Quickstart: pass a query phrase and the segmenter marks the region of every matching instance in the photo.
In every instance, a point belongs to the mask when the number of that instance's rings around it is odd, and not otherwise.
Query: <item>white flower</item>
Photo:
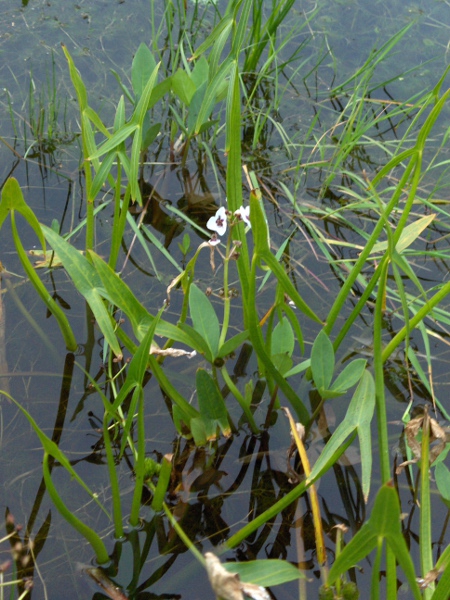
[[[220,239],[216,233],[213,233],[210,240],[209,241],[210,246],[215,246],[219,244],[220,243]]]
[[[239,220],[244,222],[244,223],[250,227],[251,227],[250,216],[250,208],[249,206],[245,207],[245,209],[242,205],[234,214]]]
[[[217,234],[221,236],[224,235],[227,229],[227,213],[225,207],[220,207],[217,211],[215,215],[208,220],[206,226],[209,230],[217,232]]]

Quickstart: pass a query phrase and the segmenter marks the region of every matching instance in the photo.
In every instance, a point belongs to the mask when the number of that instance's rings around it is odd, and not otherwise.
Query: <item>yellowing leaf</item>
[[[405,227],[396,246],[397,252],[401,252],[412,244],[434,219],[437,214],[430,214],[419,219],[413,223]],[[373,246],[372,253],[384,252],[387,248],[387,241],[377,243]]]

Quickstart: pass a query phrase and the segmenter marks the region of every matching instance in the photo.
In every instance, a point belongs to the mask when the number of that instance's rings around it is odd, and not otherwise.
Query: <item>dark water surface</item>
[[[150,1],[0,1],[0,186],[11,176],[18,178],[27,201],[45,225],[56,219],[64,232],[73,231],[84,217],[83,180],[79,173],[78,111],[60,43],[67,45],[84,79],[93,107],[110,124],[120,91],[111,69],[127,80],[133,55],[141,42],[153,43]],[[244,129],[243,151],[245,159],[273,192],[279,204],[266,205],[275,250],[291,232],[290,258],[299,291],[324,315],[341,285],[327,262],[314,256],[309,239],[291,218],[292,207],[274,182],[283,181],[304,206],[317,207],[319,201],[340,208],[346,197],[344,176],[324,191],[322,170],[309,170],[291,178],[288,171],[298,163],[299,146],[287,152],[275,123],[279,121],[293,139],[302,140],[321,104],[321,131],[335,123],[338,107],[325,94],[361,66],[373,47],[381,44],[412,20],[418,20],[390,58],[375,71],[374,82],[392,81],[377,92],[376,99],[402,101],[434,87],[448,61],[449,5],[445,2],[327,2],[296,2],[291,22],[318,8],[318,13],[298,38],[298,44],[311,36],[297,63],[288,65],[286,78],[305,60],[295,85],[285,95],[275,119],[262,132],[257,146],[251,126]],[[103,405],[82,369],[95,378],[102,378],[103,340],[84,303],[61,268],[41,275],[49,290],[66,310],[80,347],[75,355],[67,354],[59,331],[21,271],[7,222],[0,233],[0,259],[5,268],[0,306],[1,386],[29,411],[46,433],[58,442],[82,478],[108,506],[111,502],[100,432]],[[209,551],[291,489],[285,456],[290,443],[288,423],[281,416],[257,439],[243,425],[234,437],[197,451],[177,436],[158,385],[150,380],[146,387],[147,451],[156,460],[169,451],[175,453],[177,482],[168,499],[187,534],[203,552]],[[9,510],[23,527],[20,536],[35,539],[34,600],[103,597],[81,569],[92,562],[92,550],[55,510],[42,485],[42,446],[23,416],[11,403],[0,402],[0,446],[1,510]],[[113,579],[134,592],[133,598],[182,598],[188,600],[212,597],[203,569],[181,543],[165,519],[144,507],[142,530],[128,532],[126,541],[114,542],[110,520],[57,465],[52,474],[59,493],[80,518],[104,536],[119,568]],[[307,586],[309,597],[317,597],[318,568],[315,561],[310,506],[304,497],[276,519],[272,527],[264,527],[226,558],[240,560],[269,557],[300,561],[311,581]],[[163,141],[145,175],[163,200],[181,209],[187,205],[194,220],[197,206],[201,218],[224,199],[224,179],[207,169],[200,176],[198,164],[192,159],[185,171],[168,169],[168,143]],[[354,533],[365,519],[357,452],[351,453],[320,482],[319,492],[327,528],[344,521]],[[158,277],[137,244],[122,276],[150,312],[154,313],[164,304],[165,288],[178,271],[158,255]],[[400,420],[409,400],[408,384],[401,362],[392,362],[387,376],[392,453],[396,451],[402,430]],[[186,230],[158,205],[149,224],[160,240],[168,243],[173,258],[181,264],[182,256],[177,244]],[[195,390],[195,371],[204,361],[168,358],[164,366],[167,376],[189,399]],[[349,171],[373,173],[386,159],[383,149],[372,145],[347,158]],[[445,401],[448,384],[448,349],[436,339],[434,380],[438,396]],[[370,354],[370,311],[354,332],[354,347],[346,348],[342,357]],[[196,46],[207,36],[217,17],[213,8],[198,4],[192,45]],[[97,221],[97,252],[107,255],[112,209],[106,208]],[[240,389],[251,379],[257,384],[257,364],[250,352],[249,362],[236,360],[235,373]],[[120,475],[126,513],[130,507],[133,484],[130,462],[123,460]],[[407,128],[408,121],[395,123],[379,134],[380,146],[394,144]],[[331,404],[325,415],[331,430],[345,414],[348,397]],[[447,277],[446,262],[421,265],[428,280],[438,282]],[[212,276],[207,259],[196,272],[204,284],[219,289],[221,273]],[[283,600],[299,596],[297,582],[273,589],[274,597]],[[448,191],[444,170],[437,169],[423,186],[441,185],[443,198]],[[309,440],[311,461],[324,445],[319,427]],[[328,224],[335,239],[352,242],[354,233]],[[446,110],[432,140],[437,148],[448,125]],[[182,298],[175,292],[169,312],[176,323]],[[19,226],[23,241],[31,249],[36,242],[28,227]],[[262,424],[269,399],[266,391],[255,420]],[[441,510],[436,519],[434,540],[439,538],[446,514]],[[273,89],[261,90],[261,106],[271,105]],[[312,390],[299,379],[299,392],[314,403]],[[419,384],[414,389],[417,404],[429,398]],[[154,27],[158,28],[164,2],[156,2]],[[237,424],[241,413],[229,397],[230,413]],[[326,57],[313,76],[303,79],[321,57]],[[232,328],[240,330],[239,313],[232,313]],[[193,229],[189,231],[194,247],[202,240]],[[128,231],[120,265],[133,236]],[[411,521],[411,538],[418,532],[418,521]],[[406,488],[403,499],[406,512],[411,498]],[[378,488],[379,475],[375,466],[373,490]],[[307,340],[314,340],[314,331],[305,327]],[[304,157],[313,156],[313,137]],[[335,252],[353,255],[344,245]],[[82,233],[73,243],[83,246]],[[39,118],[45,122],[39,134]],[[7,556],[5,542],[0,549]],[[357,580],[365,586],[363,574]]]

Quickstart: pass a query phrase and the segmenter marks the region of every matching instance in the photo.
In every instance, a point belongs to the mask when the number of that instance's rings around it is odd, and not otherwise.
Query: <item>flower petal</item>
[[[225,207],[220,207],[216,212],[216,214],[208,220],[206,226],[209,230],[217,232],[220,236],[224,235],[227,229],[227,213]]]
[[[245,207],[241,206],[234,214],[239,220],[244,222],[244,223],[250,227],[251,227],[251,224],[249,216],[250,216],[250,208],[249,206]]]

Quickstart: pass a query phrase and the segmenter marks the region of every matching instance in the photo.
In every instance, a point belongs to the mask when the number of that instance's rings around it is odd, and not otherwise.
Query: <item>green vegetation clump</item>
[[[450,90],[445,88],[448,68],[430,90],[402,101],[376,96],[392,79],[375,84],[378,73],[414,26],[412,22],[376,48],[354,72],[313,102],[315,115],[302,131],[292,135],[277,117],[306,66],[307,35],[299,45],[293,38],[310,29],[317,12],[296,21],[296,30],[288,31],[294,0],[275,1],[269,9],[260,0],[233,0],[219,13],[207,36],[195,45],[182,27],[179,41],[168,40],[169,62],[157,43],[139,45],[132,61],[129,83],[115,73],[121,94],[109,123],[92,105],[88,88],[68,47],[62,46],[79,108],[80,172],[84,185],[85,219],[68,233],[59,223],[43,224],[26,201],[18,181],[10,176],[1,190],[0,228],[10,227],[15,250],[29,282],[57,322],[68,351],[74,352],[80,343],[69,316],[31,262],[17,218],[23,219],[37,237],[47,273],[62,265],[72,287],[85,299],[89,319],[102,335],[103,379],[84,373],[101,409],[97,430],[102,461],[108,473],[110,496],[100,498],[79,474],[74,463],[30,411],[4,389],[3,395],[18,406],[43,446],[43,480],[50,499],[71,527],[90,544],[100,567],[94,576],[103,588],[118,589],[114,581],[122,551],[111,551],[108,542],[56,487],[55,466],[70,476],[108,521],[117,541],[126,539],[140,558],[127,593],[138,598],[138,581],[154,538],[158,538],[158,555],[188,549],[205,566],[217,597],[265,597],[263,588],[299,579],[300,598],[306,598],[305,555],[296,561],[266,559],[221,565],[210,552],[205,562],[202,544],[183,519],[187,498],[221,488],[221,445],[245,432],[253,441],[264,440],[274,423],[286,423],[285,470],[265,499],[255,474],[247,523],[238,522],[232,534],[220,518],[217,497],[208,500],[208,524],[202,535],[213,540],[217,554],[243,546],[262,532],[261,549],[277,517],[301,522],[302,536],[321,584],[319,599],[358,599],[358,567],[363,565],[370,583],[370,598],[381,598],[381,570],[388,599],[397,598],[397,579],[406,582],[414,599],[446,600],[450,577],[450,545],[435,555],[432,512],[433,495],[446,507],[450,501],[447,432],[440,418],[449,416],[433,384],[432,339],[444,340],[450,315],[446,307],[450,281],[430,284],[422,275],[421,266],[437,259],[446,264],[449,252],[439,243],[448,237],[449,219],[441,192],[449,164],[444,152],[449,131],[442,132],[442,118],[448,110]],[[329,473],[341,474],[350,447],[358,453],[357,500],[360,522],[352,512],[351,484],[347,484],[345,497],[350,517],[344,527],[318,492]],[[177,438],[176,449],[157,462],[150,457],[148,417],[152,394],[146,394],[150,378],[160,389]],[[128,244],[132,235],[166,297],[163,305],[149,307],[124,274],[127,261],[134,259]],[[397,419],[402,423],[402,459],[393,461],[387,420],[392,418],[387,393],[402,368],[412,399]],[[163,202],[156,180],[147,181],[162,146],[186,191],[178,205]],[[403,526],[402,487],[406,480],[419,516],[419,565],[414,565]],[[298,238],[304,239],[318,269],[329,276],[328,284],[304,262],[300,279],[295,266]],[[269,168],[262,158],[269,129],[283,158]],[[106,209],[113,219],[106,243],[96,244],[99,219]],[[319,171],[313,201],[300,197],[301,180]],[[186,24],[186,7],[170,4],[164,14],[169,34],[176,9]],[[428,402],[413,414],[413,390],[420,389]],[[172,360],[184,365],[180,383],[167,366]],[[123,464],[133,482],[131,494],[123,494]],[[387,144],[379,132],[389,126],[400,132]],[[252,356],[254,371],[241,386],[238,373],[244,372]],[[172,240],[182,234],[178,261],[169,250]],[[354,342],[362,322],[367,334],[363,349]],[[274,222],[285,218],[290,231],[281,238]],[[308,512],[300,519],[295,511],[301,498],[307,503]],[[33,125],[42,146],[43,120]],[[195,168],[200,189],[193,189],[191,170]],[[340,416],[332,425],[327,416],[334,408]],[[308,74],[319,77],[322,58]],[[227,595],[224,582],[235,587],[237,596]],[[379,459],[379,475],[374,475],[373,455]],[[139,528],[148,536],[140,547]],[[212,181],[221,200],[209,192]],[[185,365],[194,359],[194,375]],[[153,229],[144,220],[150,212]],[[261,457],[271,454],[262,446]]]

